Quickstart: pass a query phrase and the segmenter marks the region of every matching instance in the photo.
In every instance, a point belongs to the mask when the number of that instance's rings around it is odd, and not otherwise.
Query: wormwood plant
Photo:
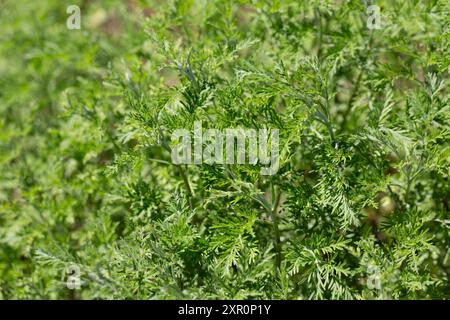
[[[410,299],[449,298],[450,249],[449,182],[450,151],[449,68],[449,1],[372,1],[381,7],[381,29],[367,28],[367,4],[363,1],[229,1],[159,0],[121,1],[8,1],[0,3],[0,298],[45,299]],[[276,175],[260,175],[260,165],[217,164],[177,165],[171,161],[172,133],[179,128],[193,129],[194,121],[201,121],[205,129],[245,128],[279,130],[280,167]],[[81,8],[81,30],[66,29],[66,7],[77,3]],[[80,288],[67,285],[78,276]]]

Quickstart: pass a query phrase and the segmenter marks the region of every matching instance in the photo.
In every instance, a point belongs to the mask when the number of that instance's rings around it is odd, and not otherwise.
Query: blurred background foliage
[[[366,1],[187,0],[63,1],[0,0],[0,299],[312,299],[373,299],[450,298],[449,135],[449,2],[445,0],[372,1],[381,7],[381,30],[368,30]],[[280,170],[275,176],[260,176],[259,166],[241,165],[174,166],[170,160],[170,133],[177,128],[192,128],[194,121],[202,121],[204,128],[278,128],[280,132]],[[67,6],[75,4],[81,8],[81,30],[67,30]],[[80,267],[81,289],[68,290],[66,269],[74,264]]]

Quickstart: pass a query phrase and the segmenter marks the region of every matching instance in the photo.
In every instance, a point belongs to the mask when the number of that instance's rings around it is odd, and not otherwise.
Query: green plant
[[[81,31],[66,29],[68,1],[1,1],[0,18],[0,236],[0,298],[103,299],[408,299],[449,298],[450,246],[449,204],[450,112],[448,103],[449,39],[448,1],[381,1],[383,28],[368,30],[366,6],[363,1],[157,1],[79,1],[82,17]],[[261,176],[259,165],[174,165],[171,160],[171,133],[178,128],[192,129],[196,120],[206,128],[278,128],[280,135],[280,168],[274,176]],[[80,268],[81,289],[68,290],[66,269],[73,264]]]

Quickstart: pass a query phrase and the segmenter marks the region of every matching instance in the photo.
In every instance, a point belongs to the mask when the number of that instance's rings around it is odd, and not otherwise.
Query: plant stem
[[[183,180],[186,190],[188,194],[188,200],[190,208],[193,209],[193,205],[192,201],[193,193],[191,188],[189,182],[185,169],[180,165],[177,165],[177,167]]]
[[[340,128],[341,130],[339,131],[343,131],[347,123],[348,117],[352,108],[352,103],[359,89],[360,82],[362,77],[362,71],[360,71],[358,75],[353,89],[351,95],[347,104],[346,110],[344,111],[343,118]]]
[[[321,17],[319,9],[316,9],[315,12],[315,18],[316,22],[318,25],[318,31],[316,43],[316,56],[319,58],[321,56],[322,36],[323,38],[322,22]]]
[[[275,188],[271,181],[271,198],[272,204],[270,213],[273,221],[274,241],[274,248],[276,253],[275,262],[275,267],[278,271],[281,265],[282,257],[281,234],[279,228],[279,219],[277,211],[278,211],[278,207],[280,202],[281,195],[281,191],[279,190],[275,193]],[[275,195],[275,200],[274,198]]]
[[[344,130],[348,120],[348,116],[353,106],[352,103],[359,89],[359,88],[363,73],[362,69],[361,68],[358,75],[353,89],[345,111],[344,112],[343,116],[343,120],[340,127],[340,131]],[[370,51],[372,47],[373,41],[373,32],[371,32],[368,41],[364,47],[364,51]],[[367,58],[363,58],[363,62],[367,62]]]

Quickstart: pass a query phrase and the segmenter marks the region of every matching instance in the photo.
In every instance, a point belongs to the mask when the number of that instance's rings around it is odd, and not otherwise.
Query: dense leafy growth
[[[0,299],[45,299],[189,299],[300,299],[449,298],[450,247],[449,170],[450,165],[449,52],[449,2],[445,0],[372,1],[381,7],[381,30],[366,27],[368,3],[358,0],[285,1],[267,0],[238,1],[216,0],[42,1],[0,0]],[[280,168],[276,175],[262,176],[259,165],[174,165],[171,160],[171,133],[178,128],[192,129],[195,121],[202,121],[203,128],[265,128],[280,129]],[[68,30],[66,8],[73,3],[81,6],[81,30]],[[80,268],[81,289],[67,289],[67,268],[73,264]]]

